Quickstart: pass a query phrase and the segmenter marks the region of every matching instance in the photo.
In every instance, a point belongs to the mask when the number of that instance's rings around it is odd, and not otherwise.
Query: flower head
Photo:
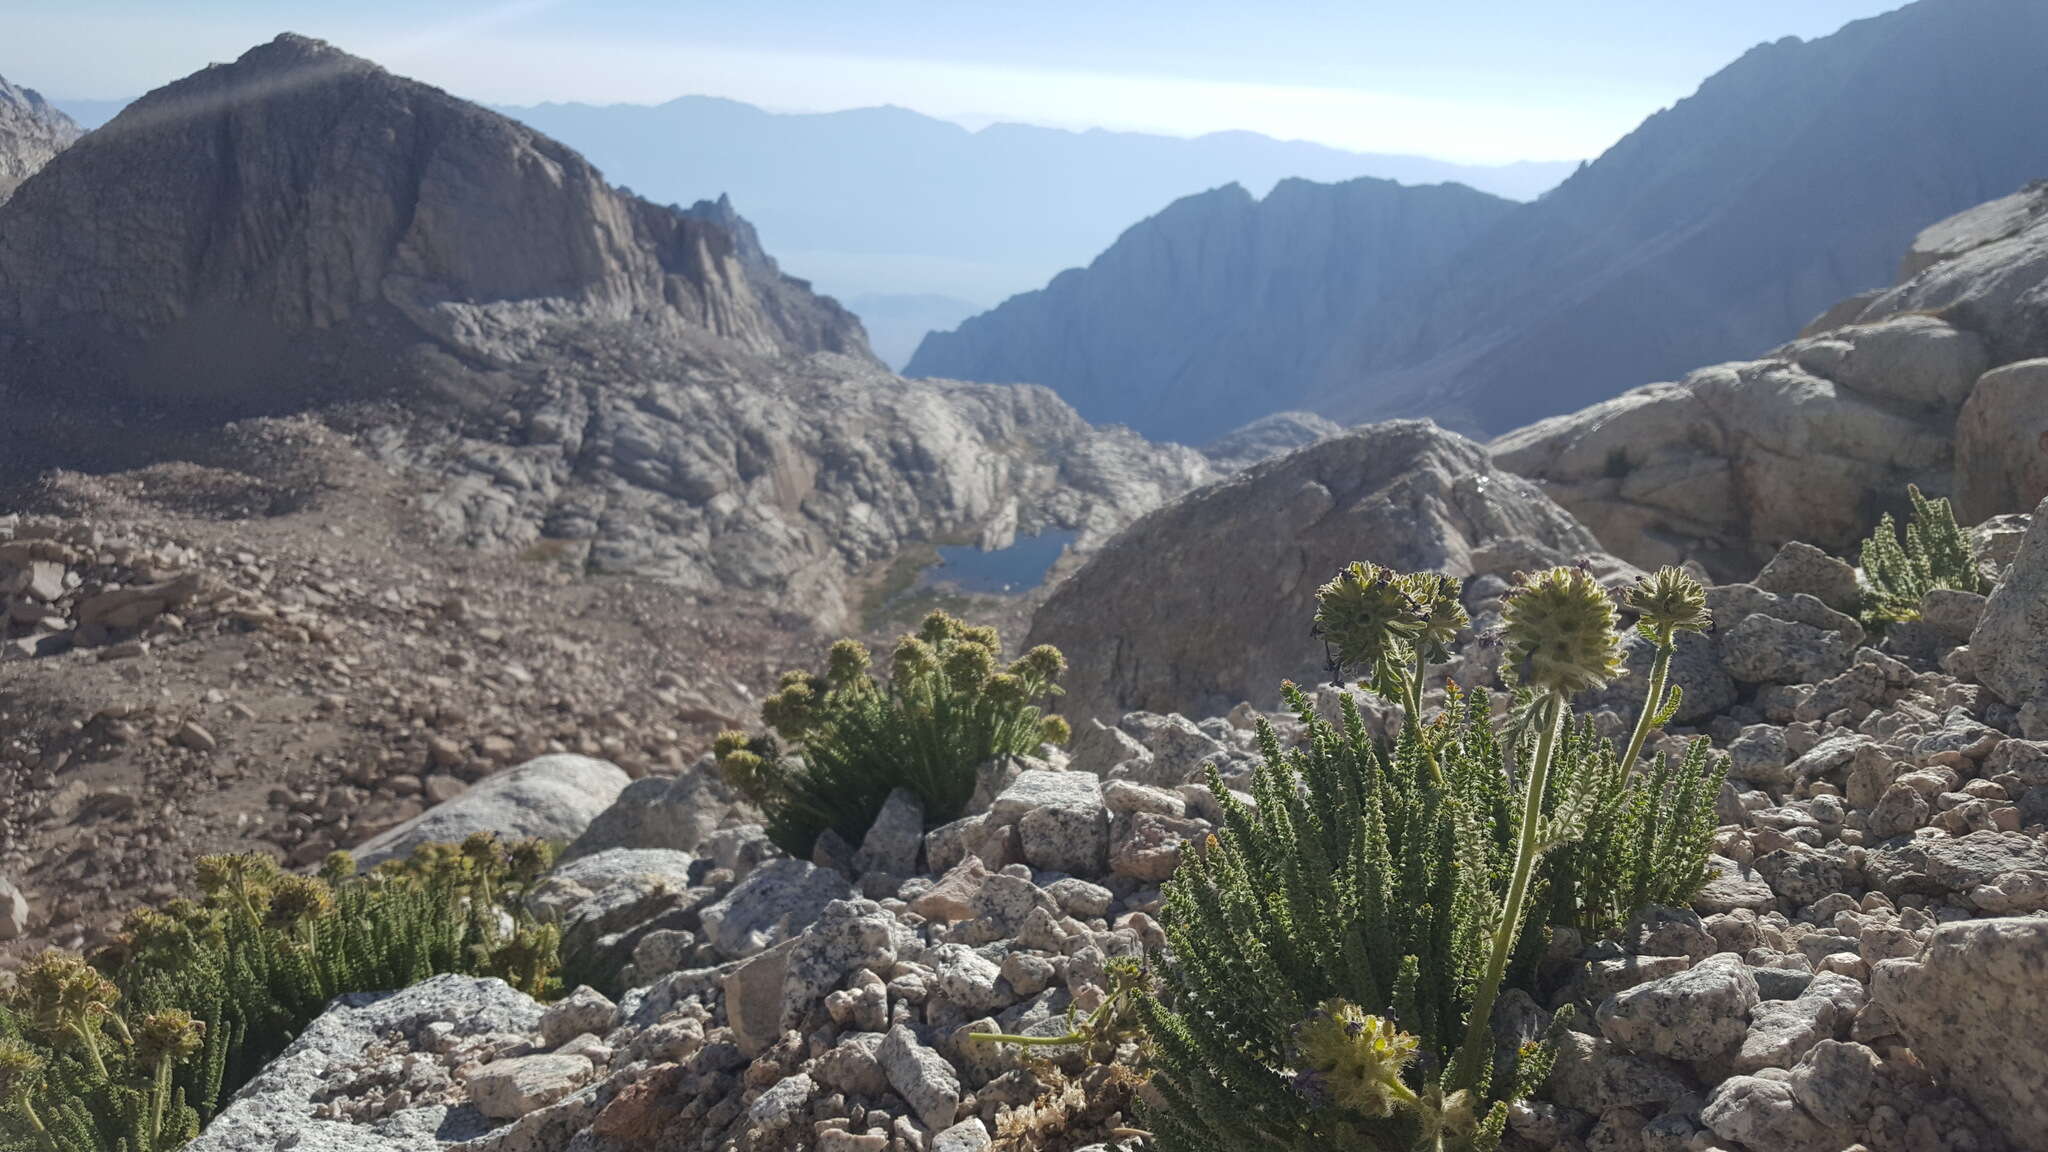
[[[1402,575],[1398,581],[1421,615],[1423,623],[1414,643],[1421,647],[1427,662],[1440,664],[1451,660],[1451,648],[1460,632],[1470,625],[1469,616],[1459,600],[1461,581],[1438,573],[1422,572]]]
[[[899,696],[909,697],[918,683],[928,679],[939,667],[939,656],[933,644],[914,636],[906,636],[900,639],[892,654],[891,667],[891,686]]]
[[[1044,716],[1040,721],[1040,737],[1042,742],[1063,745],[1067,744],[1072,736],[1072,730],[1068,721],[1060,716]]]
[[[508,874],[515,883],[530,884],[538,880],[552,866],[557,854],[556,845],[538,837],[520,840],[511,845],[507,853]]]
[[[979,643],[962,641],[951,646],[944,659],[944,671],[954,691],[979,691],[995,673],[996,658],[993,650]]]
[[[1295,1055],[1300,1065],[1295,1084],[1311,1092],[1311,1100],[1319,1097],[1370,1117],[1391,1117],[1397,1107],[1413,1104],[1416,1094],[1400,1079],[1404,1069],[1417,1056],[1418,1038],[1399,1030],[1392,1022],[1369,1014],[1348,1001],[1327,1000],[1310,1019],[1296,1028]]]
[[[810,673],[795,671],[783,674],[781,690],[764,700],[761,711],[763,719],[776,732],[789,739],[800,739],[814,718],[817,705],[825,687]]]
[[[470,834],[460,843],[459,848],[463,859],[480,871],[493,873],[501,863],[501,850],[496,834],[487,830],[481,830]]]
[[[1334,659],[1339,666],[1370,669],[1376,678],[1382,669],[1406,659],[1406,643],[1424,634],[1429,619],[1403,585],[1403,580],[1392,571],[1368,562],[1354,562],[1317,590],[1316,632],[1331,646]]]
[[[152,1013],[144,1017],[136,1033],[137,1053],[145,1062],[153,1064],[165,1058],[180,1062],[197,1053],[203,1041],[205,1025],[185,1010],[170,1009]]]
[[[1048,684],[1058,679],[1067,670],[1067,661],[1059,649],[1051,645],[1042,644],[1033,647],[1012,665],[1010,671],[1015,674],[1037,679]]]
[[[854,639],[841,639],[831,646],[828,658],[828,679],[835,688],[842,688],[850,685],[855,678],[864,676],[873,661],[866,647]]]
[[[52,949],[45,952],[18,971],[8,997],[9,1006],[22,1016],[31,1030],[56,1043],[84,1028],[97,1028],[96,1019],[108,1015],[121,993],[104,975],[80,957]]]
[[[0,1111],[4,1111],[16,1101],[26,1097],[41,1082],[44,1058],[32,1048],[18,1041],[0,1039]]]
[[[1535,688],[1569,695],[1601,687],[1623,673],[1613,601],[1587,571],[1573,567],[1558,567],[1534,575],[1524,574],[1502,599],[1507,665],[1523,683]]]
[[[327,854],[324,858],[318,874],[321,878],[331,884],[337,884],[356,875],[357,871],[357,862],[351,853],[345,850],[337,849]]]
[[[1712,625],[1711,615],[1707,607],[1705,589],[1695,578],[1679,568],[1668,566],[1640,579],[1624,593],[1623,609],[1637,617],[1636,628],[1661,644],[1670,643],[1678,632],[1704,632]]]
[[[927,644],[935,647],[947,640],[959,637],[964,629],[963,623],[942,610],[934,610],[923,619],[916,637]]]
[[[294,874],[282,877],[273,888],[271,900],[265,918],[273,928],[293,928],[309,921],[316,920],[332,911],[334,903],[332,892],[326,883],[318,879]]]

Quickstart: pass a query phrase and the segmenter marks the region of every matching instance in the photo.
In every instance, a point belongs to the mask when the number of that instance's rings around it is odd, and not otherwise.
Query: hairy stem
[[[1430,771],[1432,784],[1440,790],[1444,785],[1444,778],[1435,752],[1426,739],[1421,739],[1423,720],[1421,703],[1427,667],[1426,655],[1418,645],[1411,673],[1405,684],[1404,702],[1409,719],[1417,726],[1418,746],[1422,749]]]
[[[172,1057],[167,1053],[158,1058],[154,1078],[154,1087],[151,1114],[150,1136],[153,1144],[161,1141],[164,1116],[171,1091]]]
[[[20,1111],[36,1134],[39,1143],[46,1152],[59,1152],[59,1148],[53,1136],[41,1120],[25,1090],[17,1102]]]
[[[103,1082],[111,1079],[101,1054],[96,1035],[98,1028],[89,1016],[72,1024],[72,1031],[80,1040],[96,1073]]]
[[[1552,689],[1544,706],[1535,761],[1527,775],[1516,859],[1507,896],[1495,931],[1488,966],[1471,1007],[1466,1036],[1455,1062],[1450,1087],[1468,1089],[1476,1085],[1481,1059],[1491,1046],[1490,1013],[1504,977],[1522,918],[1538,851],[1543,798],[1564,705],[1564,695]]]
[[[1663,709],[1670,664],[1675,648],[1675,636],[1664,634],[1656,637],[1656,652],[1651,669],[1647,695],[1643,707],[1626,752],[1620,762],[1623,781],[1636,764],[1657,716]]]

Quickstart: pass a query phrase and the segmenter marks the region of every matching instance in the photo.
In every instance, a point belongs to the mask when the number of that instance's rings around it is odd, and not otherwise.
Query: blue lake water
[[[1053,530],[1029,537],[1020,537],[1008,548],[985,552],[971,546],[939,546],[940,561],[920,574],[919,586],[949,585],[965,592],[984,594],[1012,594],[1024,592],[1040,584],[1063,551],[1078,534],[1069,530]]]

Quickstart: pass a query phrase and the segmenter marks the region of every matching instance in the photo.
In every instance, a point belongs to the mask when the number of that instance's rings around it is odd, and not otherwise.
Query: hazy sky
[[[0,0],[0,76],[60,98],[128,98],[287,30],[306,33],[472,99],[505,104],[557,100],[654,102],[690,92],[731,97],[780,110],[822,110],[891,103],[976,125],[995,119],[1192,134],[1242,128],[1361,150],[1420,153],[1475,162],[1590,157],[1751,46],[1787,35],[1822,36],[1847,21],[1898,7],[1898,0],[1288,0],[1036,0],[998,3],[946,0],[352,0],[348,4],[253,0]]]

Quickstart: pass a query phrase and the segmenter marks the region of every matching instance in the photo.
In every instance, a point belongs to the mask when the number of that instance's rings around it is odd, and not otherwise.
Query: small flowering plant
[[[1071,734],[1064,719],[1044,712],[1067,665],[1057,648],[1041,645],[1003,666],[996,629],[969,625],[943,612],[934,612],[895,645],[885,677],[872,675],[870,652],[856,640],[843,639],[831,647],[824,675],[800,670],[784,673],[779,690],[763,703],[761,716],[771,734],[721,733],[714,748],[726,782],[765,811],[769,836],[791,855],[808,858],[818,837],[829,830],[856,846],[894,789],[906,788],[921,800],[928,826],[957,818],[974,792],[977,769],[993,757],[1034,752],[1042,742],[1064,743]]]
[[[1703,754],[1642,784],[1569,702],[1624,674],[1617,600],[1586,571],[1566,566],[1521,576],[1502,600],[1502,672],[1517,694],[1506,730],[1497,729],[1487,694],[1447,684],[1435,715],[1425,715],[1424,681],[1469,625],[1455,579],[1350,564],[1319,591],[1316,630],[1338,672],[1356,668],[1362,685],[1402,708],[1407,718],[1392,744],[1375,743],[1348,693],[1333,720],[1290,684],[1282,690],[1304,733],[1291,751],[1265,726],[1248,803],[1210,774],[1224,826],[1201,853],[1189,854],[1163,890],[1162,922],[1169,944],[1159,993],[1137,1002],[1153,1047],[1158,1105],[1146,1116],[1167,1152],[1357,1147],[1399,1152],[1488,1152],[1501,1142],[1509,1103],[1532,1092],[1549,1073],[1551,1042],[1515,1046],[1499,1064],[1491,1013],[1503,989],[1530,980],[1552,915],[1627,916],[1657,894],[1656,876],[1688,877],[1704,863],[1714,787]],[[1679,633],[1707,626],[1703,589],[1677,570],[1650,576],[1624,595],[1624,608],[1664,654],[1638,735],[1668,719],[1668,651]]]
[[[522,897],[553,861],[553,847],[535,840],[509,845],[479,833],[458,844],[423,845],[409,860],[392,860],[361,876],[347,853],[332,853],[315,877],[291,873],[257,853],[208,855],[195,861],[196,899],[182,898],[132,912],[113,941],[86,958],[53,949],[26,963],[0,993],[0,1150],[10,1152],[167,1152],[184,1144],[239,1085],[283,1050],[338,994],[402,987],[442,971],[496,975],[533,995],[547,995],[555,986],[559,928],[534,921]]]

